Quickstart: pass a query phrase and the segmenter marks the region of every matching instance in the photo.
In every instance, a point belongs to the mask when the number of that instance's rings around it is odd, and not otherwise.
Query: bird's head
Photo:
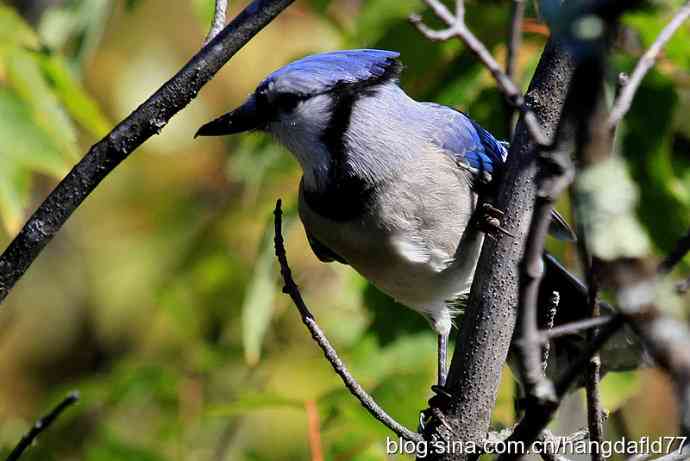
[[[389,81],[397,80],[401,67],[397,59],[400,53],[382,50],[362,49],[330,52],[308,56],[282,67],[265,78],[242,106],[202,126],[195,136],[214,136],[234,134],[254,130],[260,130],[272,134],[292,152],[302,164],[313,164],[318,157],[329,156],[324,139],[329,131],[334,131],[334,124],[347,122],[351,107],[358,96],[372,86]]]

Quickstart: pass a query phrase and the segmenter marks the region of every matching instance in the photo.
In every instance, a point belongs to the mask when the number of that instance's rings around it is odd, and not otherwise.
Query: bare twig
[[[559,378],[555,385],[555,395],[559,402],[581,375],[592,357],[623,325],[623,317],[617,316],[599,331],[580,356],[577,361],[568,368],[563,376]],[[516,427],[508,442],[523,441],[528,446],[538,437],[541,432],[552,419],[558,407],[557,403],[553,404],[534,405],[530,407]],[[514,453],[506,453],[498,458],[503,461],[517,458],[520,454]]]
[[[676,13],[673,18],[664,28],[651,46],[643,55],[638,62],[626,85],[622,89],[621,93],[616,100],[609,116],[608,121],[609,128],[614,128],[629,110],[636,92],[647,72],[654,66],[657,57],[665,45],[677,30],[690,15],[690,1],[687,1]]]
[[[11,289],[72,214],[105,177],[131,153],[153,135],[159,133],[172,117],[189,103],[203,87],[235,53],[295,0],[254,0],[215,38],[198,52],[182,69],[92,148],[50,194],[34,213],[19,233],[0,257],[0,303],[4,300]]]
[[[540,312],[538,312],[538,325],[544,332],[553,329],[560,300],[560,294],[556,291],[552,292],[547,307]],[[540,336],[542,336],[542,371],[546,372],[550,351],[550,343],[548,339],[539,332]]]
[[[529,230],[527,235],[524,254],[521,264],[521,271],[516,348],[521,379],[525,386],[528,400],[527,405],[546,405],[555,403],[553,384],[546,376],[541,365],[542,338],[538,329],[538,304],[539,284],[543,274],[543,262],[544,244],[551,221],[552,205],[561,193],[572,181],[574,169],[567,153],[555,153],[538,156],[539,171],[538,176],[538,189]]]
[[[591,455],[593,461],[603,461],[603,456],[599,449],[604,438],[604,413],[600,395],[599,388],[601,373],[601,362],[600,355],[597,351],[592,357],[587,367],[585,388],[586,392],[587,410],[588,424],[590,439],[595,442]],[[594,263],[588,255],[585,255],[589,261],[587,272],[588,284],[588,298],[591,316],[594,320],[600,316],[600,311],[597,299],[599,287],[595,270]],[[595,328],[592,330],[588,331],[587,339],[591,341],[599,330]]]
[[[510,103],[523,114],[524,121],[533,140],[541,146],[549,146],[551,141],[544,131],[531,108],[526,103],[524,96],[510,77],[503,71],[501,67],[481,41],[469,30],[464,21],[464,1],[456,0],[456,11],[454,15],[445,5],[438,0],[424,0],[438,18],[445,22],[448,28],[440,31],[434,30],[427,26],[419,15],[412,15],[408,18],[423,36],[434,41],[445,41],[455,37],[460,39],[482,63],[496,81],[499,88]]]
[[[587,330],[602,326],[614,320],[615,316],[597,316],[599,317],[585,319],[578,321],[572,322],[555,327],[549,330],[544,330],[540,331],[540,335],[546,340],[551,340],[560,337],[570,335],[579,334]]]
[[[564,456],[555,453],[552,449],[558,439],[562,440],[567,444],[572,444],[579,441],[585,440],[589,438],[589,434],[587,430],[581,430],[567,436],[555,436],[552,432],[547,429],[544,429],[538,438],[543,442],[553,442],[551,443],[545,443],[544,448],[539,454],[544,461],[569,461],[569,459]]]
[[[303,299],[298,287],[294,281],[288,264],[282,232],[282,217],[281,200],[279,199],[274,210],[275,222],[275,234],[274,239],[276,256],[279,262],[281,274],[284,282],[283,292],[290,296],[298,310],[303,322],[307,327],[315,341],[322,350],[326,358],[353,396],[357,398],[365,409],[373,416],[399,436],[411,441],[423,441],[422,435],[408,429],[388,415],[360,385],[350,373],[321,329]]]
[[[215,4],[214,15],[211,26],[207,35],[204,41],[204,45],[211,41],[220,31],[224,28],[226,20],[228,6],[229,0],[215,0]]]
[[[19,459],[25,451],[42,432],[49,428],[54,421],[70,406],[76,403],[79,399],[79,394],[76,390],[66,396],[62,401],[47,414],[35,422],[31,428],[21,439],[6,459],[6,461],[15,461]]]

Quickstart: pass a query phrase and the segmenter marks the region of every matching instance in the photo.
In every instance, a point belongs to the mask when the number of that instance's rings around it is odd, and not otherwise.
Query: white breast
[[[471,214],[476,204],[476,198],[461,170],[448,157],[430,148],[406,166],[406,171],[389,184],[377,189],[369,208],[357,219],[346,222],[336,222],[318,215],[305,203],[302,196],[300,200],[300,216],[309,233],[348,262],[356,270],[380,289],[401,303],[425,315],[439,333],[446,333],[450,330],[452,313],[447,301],[463,296],[469,291],[482,243],[482,234],[473,230],[465,232]],[[443,157],[430,162],[426,155]]]

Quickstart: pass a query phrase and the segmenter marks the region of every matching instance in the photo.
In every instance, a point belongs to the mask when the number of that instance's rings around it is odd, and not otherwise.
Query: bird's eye
[[[299,95],[292,93],[279,93],[275,98],[274,102],[277,107],[283,112],[289,112],[293,110],[297,106],[301,99]]]

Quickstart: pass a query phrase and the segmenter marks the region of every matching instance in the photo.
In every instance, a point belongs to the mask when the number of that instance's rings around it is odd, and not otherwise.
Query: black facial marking
[[[393,58],[387,60],[387,67],[385,72],[380,76],[354,83],[340,82],[330,91],[333,101],[332,115],[328,125],[322,136],[322,141],[330,153],[331,164],[325,188],[317,190],[304,189],[304,196],[307,203],[313,210],[322,216],[340,222],[353,219],[361,215],[371,197],[375,185],[367,182],[355,175],[347,165],[347,154],[346,143],[344,135],[350,124],[353,107],[360,98],[375,96],[377,90],[377,86],[394,79],[400,74],[401,64]]]

